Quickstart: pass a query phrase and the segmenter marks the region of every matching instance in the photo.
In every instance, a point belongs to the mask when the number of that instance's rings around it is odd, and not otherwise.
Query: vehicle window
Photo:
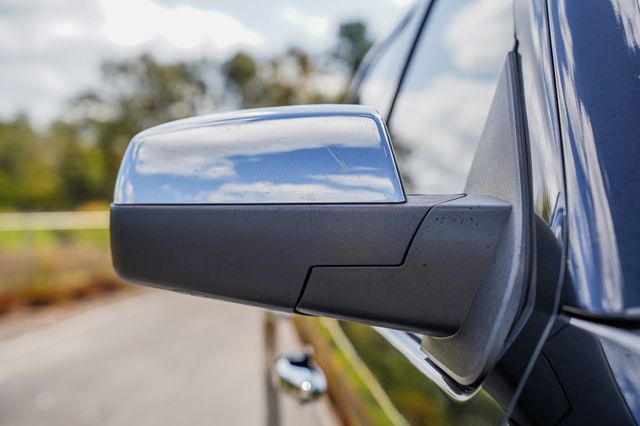
[[[436,2],[432,7],[410,63],[388,123],[405,187],[408,193],[458,193],[462,191],[507,52],[511,50],[514,43],[511,0],[448,0]]]
[[[366,105],[376,108],[382,117],[386,118],[392,103],[402,71],[409,55],[420,25],[422,24],[426,7],[429,2],[420,0],[411,10],[387,40],[373,54],[372,62],[366,70],[359,89],[357,102]]]

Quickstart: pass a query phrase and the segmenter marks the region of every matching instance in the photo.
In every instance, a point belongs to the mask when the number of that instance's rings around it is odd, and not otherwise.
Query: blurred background
[[[238,1],[164,0],[4,0],[0,5],[0,295],[0,425],[319,424],[490,424],[501,419],[485,401],[466,411],[446,397],[370,327],[324,319],[275,317],[264,310],[126,285],[114,275],[109,254],[108,211],[120,160],[131,137],[141,130],[166,121],[220,111],[273,105],[342,102],[352,75],[371,46],[386,37],[410,9],[413,0]],[[275,394],[269,384],[270,362],[282,352],[300,349],[310,344],[329,379],[329,395],[317,403],[302,406]]]
[[[145,128],[174,119],[239,108],[306,103],[340,102],[351,77],[370,46],[390,32],[410,6],[410,0],[295,1],[287,0],[240,2],[232,0],[115,0],[10,0],[0,3],[0,273],[0,425],[73,424],[247,424],[286,423],[332,424],[347,421],[325,402],[308,409],[290,401],[274,401],[266,386],[267,352],[300,349],[300,337],[288,320],[270,318],[261,310],[129,286],[114,276],[109,255],[108,209],[120,160],[131,137]],[[266,348],[264,324],[278,324],[276,347]],[[309,322],[306,335],[317,333],[320,327]]]
[[[79,1],[7,1],[0,5],[0,195],[0,270],[0,313],[84,297],[121,286],[110,269],[106,217],[120,160],[131,137],[141,130],[163,122],[206,113],[252,107],[308,103],[340,102],[350,78],[372,43],[390,31],[408,8],[410,0],[338,1],[292,1],[254,2],[178,0]],[[39,212],[66,212],[46,215]]]

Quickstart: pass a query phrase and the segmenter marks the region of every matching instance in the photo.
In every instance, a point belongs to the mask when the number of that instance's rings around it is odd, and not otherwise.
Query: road
[[[231,425],[263,425],[266,419],[263,321],[265,313],[259,309],[161,291],[153,291],[123,299],[65,319],[43,328],[0,342],[0,425]],[[288,397],[279,397],[283,424],[325,425],[333,422],[326,400],[301,407]],[[288,321],[281,318],[278,322],[280,348],[293,349],[299,345]]]

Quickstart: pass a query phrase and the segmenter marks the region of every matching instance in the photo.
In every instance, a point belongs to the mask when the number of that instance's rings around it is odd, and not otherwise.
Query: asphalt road
[[[263,329],[264,310],[166,292],[154,291],[124,299],[65,319],[48,326],[0,342],[0,425],[138,425],[263,425],[266,419],[265,372]],[[325,425],[334,422],[326,401],[300,407],[292,399],[279,397],[283,424]],[[299,346],[289,323],[281,319],[278,324],[280,345],[286,350]]]

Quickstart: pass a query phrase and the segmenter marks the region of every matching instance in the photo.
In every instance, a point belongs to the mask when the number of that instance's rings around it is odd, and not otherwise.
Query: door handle
[[[295,398],[302,404],[315,400],[319,398],[326,393],[327,387],[327,382],[325,374],[322,370],[313,360],[312,354],[308,352],[302,352],[300,353],[292,353],[281,356],[275,361],[272,371],[272,378],[276,387]]]

